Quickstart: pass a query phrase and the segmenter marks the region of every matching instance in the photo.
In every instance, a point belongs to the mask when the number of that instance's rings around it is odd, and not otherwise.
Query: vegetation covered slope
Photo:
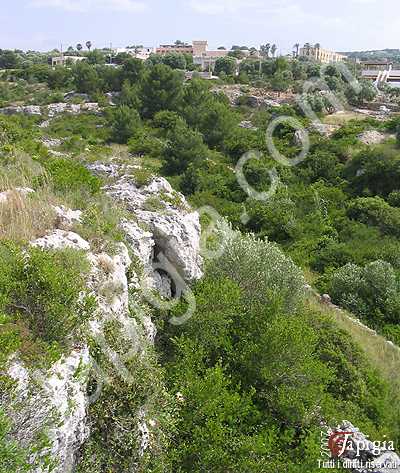
[[[120,69],[101,69],[87,65],[78,70],[44,70],[48,75],[78,73],[72,80],[79,91],[97,95],[112,88],[121,92],[116,106],[105,106],[104,114],[64,115],[51,119],[47,128],[38,128],[39,118],[0,117],[1,190],[29,185],[36,191],[25,206],[2,207],[0,224],[2,245],[20,255],[28,241],[47,230],[52,219],[46,205],[58,202],[83,211],[83,224],[79,230],[97,253],[123,239],[117,225],[125,212],[103,194],[101,179],[92,175],[84,165],[96,161],[111,162],[117,152],[125,162],[143,166],[133,171],[138,184],[146,184],[154,171],[167,176],[176,188],[188,195],[193,206],[212,205],[233,227],[221,257],[205,263],[205,278],[192,286],[197,308],[195,315],[182,327],[169,324],[171,316],[179,317],[186,309],[184,301],[171,311],[153,310],[159,332],[150,364],[137,367],[137,384],[129,387],[116,377],[102,399],[92,406],[89,417],[92,434],[79,452],[77,471],[124,472],[134,464],[140,472],[246,472],[283,471],[302,473],[318,471],[321,425],[335,425],[345,417],[373,438],[400,440],[398,386],[377,369],[362,349],[364,338],[356,341],[338,326],[333,317],[319,308],[311,307],[305,297],[302,267],[310,281],[393,340],[398,340],[399,246],[397,223],[399,154],[394,140],[377,147],[365,147],[356,136],[367,128],[396,131],[397,118],[384,123],[369,120],[350,122],[328,139],[312,133],[310,155],[301,165],[291,168],[280,166],[270,157],[263,137],[269,118],[289,113],[307,126],[309,122],[295,106],[267,107],[256,111],[245,105],[233,109],[224,95],[211,92],[207,84],[197,79],[186,85],[179,73],[166,66],[127,61]],[[18,264],[3,265],[0,277],[4,319],[0,328],[9,348],[1,362],[32,338],[35,344],[45,344],[52,363],[77,335],[64,327],[76,322],[57,278],[61,264],[68,266],[68,289],[76,294],[84,270],[75,256],[56,257],[38,252],[35,267],[18,275]],[[157,394],[155,421],[162,426],[163,439],[139,461],[131,431],[136,421],[132,413],[148,392]],[[244,152],[258,148],[263,159],[250,161],[244,170],[250,184],[262,192],[270,187],[269,171],[275,166],[281,182],[274,197],[265,203],[249,199],[238,184],[233,169]],[[51,321],[55,303],[63,323],[54,339],[35,320],[22,331],[17,330],[24,313],[14,309],[8,298],[19,300],[27,295],[40,322]],[[11,472],[22,455],[9,436],[9,422],[5,419],[0,428],[1,454]],[[291,129],[282,125],[276,132],[276,146],[290,157],[299,152]],[[33,280],[40,277],[43,284],[41,313],[37,314],[37,287]],[[38,79],[38,75],[23,69],[16,74],[31,83]],[[242,119],[250,119],[256,129],[239,128]],[[51,153],[39,140],[53,140]],[[343,85],[343,79],[332,71],[333,82]],[[48,87],[63,91],[64,81]],[[244,209],[250,219],[243,224]]]

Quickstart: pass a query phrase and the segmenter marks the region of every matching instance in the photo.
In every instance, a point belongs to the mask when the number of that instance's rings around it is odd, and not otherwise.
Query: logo
[[[330,469],[339,468],[342,466],[349,469],[367,470],[376,468],[381,458],[385,458],[385,466],[389,469],[400,466],[398,461],[399,457],[395,453],[394,442],[386,440],[382,442],[378,441],[373,442],[369,440],[367,435],[361,434],[357,431],[335,430],[329,429],[321,432],[321,455],[323,459],[318,460],[319,468]],[[390,456],[393,452],[394,456]]]
[[[336,458],[341,458],[347,452],[353,449],[353,442],[351,441],[353,432],[341,432],[343,431],[338,432],[334,431],[329,435],[328,442],[328,448],[331,454],[331,457]]]

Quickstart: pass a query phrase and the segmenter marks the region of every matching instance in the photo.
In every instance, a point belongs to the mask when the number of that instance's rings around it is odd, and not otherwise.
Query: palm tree
[[[82,44],[78,43],[76,47],[77,51],[80,52],[83,48]]]
[[[277,50],[277,47],[274,43],[271,48],[271,51],[272,57],[275,57],[275,54]]]
[[[295,56],[298,57],[299,55],[299,51],[300,45],[299,43],[295,43],[293,47],[295,51]]]
[[[90,51],[92,46],[92,45],[91,41],[87,41],[86,44],[87,49]]]
[[[305,52],[306,50],[306,55],[309,56],[310,54],[310,52],[312,48],[310,43],[305,43],[304,46]]]
[[[261,55],[267,58],[269,57],[269,54],[271,47],[270,43],[266,43],[268,44],[262,45],[261,44],[260,49]]]

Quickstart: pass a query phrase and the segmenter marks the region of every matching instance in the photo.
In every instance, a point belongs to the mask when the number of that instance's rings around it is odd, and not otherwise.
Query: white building
[[[230,52],[224,49],[216,50],[208,50],[208,41],[193,41],[193,61],[195,65],[199,65],[203,71],[210,71],[214,69],[216,60],[219,58],[226,57],[228,54]]]
[[[143,60],[143,61],[148,59],[155,51],[156,50],[152,47],[141,47],[137,48],[117,48],[113,49],[113,52],[116,56],[118,54],[125,53],[130,55],[135,58]]]
[[[331,51],[320,48],[322,47],[308,46],[306,45],[300,49],[300,57],[307,57],[315,60],[322,63],[330,63],[341,62],[348,58],[344,55]]]
[[[51,59],[51,64],[53,67],[58,66],[63,66],[68,64],[72,64],[88,59],[84,56],[73,56],[61,55],[63,56],[53,57]]]

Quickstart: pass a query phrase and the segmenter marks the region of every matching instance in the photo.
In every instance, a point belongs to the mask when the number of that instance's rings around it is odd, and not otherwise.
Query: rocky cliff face
[[[132,167],[115,163],[107,165],[97,163],[90,166],[92,172],[102,174],[107,181],[104,191],[117,201],[124,204],[129,212],[129,218],[122,219],[120,226],[126,236],[126,242],[116,244],[113,254],[93,253],[88,242],[72,230],[73,225],[81,222],[81,211],[55,206],[55,211],[63,229],[53,230],[41,238],[31,242],[33,246],[45,249],[59,250],[70,248],[84,252],[91,268],[87,283],[87,292],[95,297],[97,307],[93,318],[88,325],[89,335],[103,341],[102,331],[105,324],[110,321],[116,321],[123,326],[124,333],[135,337],[138,352],[146,344],[154,342],[156,330],[145,310],[137,320],[130,316],[130,292],[148,286],[150,290],[155,289],[165,298],[172,297],[176,290],[176,279],[184,284],[202,277],[200,250],[200,227],[198,214],[191,210],[182,195],[175,192],[164,178],[154,178],[146,185],[139,188],[130,172]],[[24,447],[32,446],[45,429],[48,440],[45,445],[40,445],[31,457],[32,471],[39,472],[55,471],[62,473],[72,471],[77,451],[90,434],[87,416],[89,401],[87,390],[90,369],[93,365],[89,344],[80,341],[74,349],[46,371],[31,371],[19,360],[17,352],[9,361],[8,375],[16,381],[15,400],[7,410],[14,423],[13,435]],[[139,456],[149,448],[150,429],[144,405],[138,414]],[[123,364],[112,351],[105,348],[122,377],[128,377]],[[7,192],[2,198],[7,199]]]
[[[183,195],[174,191],[166,179],[160,177],[152,179],[146,186],[138,187],[133,176],[129,174],[130,168],[125,166],[112,165],[104,166],[98,162],[88,167],[94,172],[107,175],[113,178],[113,182],[105,187],[107,194],[117,201],[122,202],[135,218],[134,220],[121,222],[121,226],[125,232],[132,249],[143,265],[146,273],[157,289],[169,295],[173,293],[171,275],[166,274],[169,267],[175,269],[185,282],[190,282],[202,277],[200,250],[200,226],[198,214],[190,209]]]

